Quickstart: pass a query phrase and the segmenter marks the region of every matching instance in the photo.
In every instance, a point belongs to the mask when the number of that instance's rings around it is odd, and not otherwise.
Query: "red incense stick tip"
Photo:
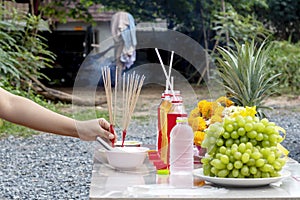
[[[110,124],[110,131],[115,137],[115,131],[112,124]],[[112,147],[114,147],[115,138],[114,138],[110,140],[112,144]]]
[[[126,130],[123,130],[122,135],[122,145],[120,146],[124,147],[124,143],[127,131],[126,133]]]

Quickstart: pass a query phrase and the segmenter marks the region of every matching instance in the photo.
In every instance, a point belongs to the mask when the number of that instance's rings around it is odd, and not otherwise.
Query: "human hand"
[[[96,137],[99,136],[109,143],[111,144],[111,140],[117,141],[117,136],[109,131],[110,127],[110,123],[108,122],[103,118],[101,118],[97,119],[84,121],[76,121],[76,125],[78,133],[78,137],[79,136],[81,140],[88,141],[92,141],[96,140]]]

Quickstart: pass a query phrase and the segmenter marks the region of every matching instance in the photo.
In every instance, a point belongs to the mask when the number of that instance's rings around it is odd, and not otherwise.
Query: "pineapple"
[[[263,105],[263,100],[275,92],[272,90],[278,83],[274,81],[279,74],[269,77],[267,72],[266,65],[271,45],[266,45],[265,40],[258,48],[253,39],[251,43],[245,42],[246,43],[241,45],[236,41],[234,39],[236,50],[219,47],[218,50],[222,57],[217,58],[217,60],[220,65],[218,69],[218,73],[222,80],[224,86],[227,91],[231,96],[232,101],[236,104],[240,106],[256,106],[257,111],[259,117],[265,117],[266,115],[263,109],[269,109],[271,108]]]

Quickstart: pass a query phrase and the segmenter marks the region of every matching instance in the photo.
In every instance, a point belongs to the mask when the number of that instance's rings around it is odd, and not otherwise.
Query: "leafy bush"
[[[238,13],[231,5],[227,3],[227,8],[226,12],[219,12],[214,15],[212,31],[213,29],[216,33],[214,39],[220,42],[220,44],[225,44],[229,47],[234,48],[235,46],[234,42],[231,40],[226,41],[226,32],[230,38],[235,38],[239,42],[250,42],[254,37],[258,41],[262,42],[264,40],[271,34],[271,31],[265,28],[262,22],[258,21],[255,17],[250,15],[244,16]]]
[[[0,16],[6,16],[0,22],[0,82],[4,82],[9,83],[9,85],[17,86],[21,89],[26,90],[31,86],[32,80],[36,80],[45,77],[40,71],[41,68],[50,67],[56,57],[52,52],[47,49],[47,45],[45,43],[45,39],[39,35],[39,30],[49,30],[47,23],[42,20],[40,16],[30,15],[31,14],[24,15],[24,13],[19,13],[15,8],[9,11],[2,6],[0,6]]]
[[[275,80],[279,83],[278,86],[279,92],[284,93],[289,93],[300,94],[300,42],[293,44],[288,41],[274,41],[273,44],[274,45],[270,52],[268,64],[270,68],[271,75],[280,73],[281,75]]]
[[[271,23],[271,27],[274,29],[276,37],[277,38],[281,40],[288,40],[290,37],[292,42],[295,42],[300,40],[300,1],[298,0],[279,0],[281,1],[275,0],[267,0],[267,1],[269,8],[268,12],[265,13],[265,18],[267,18]]]

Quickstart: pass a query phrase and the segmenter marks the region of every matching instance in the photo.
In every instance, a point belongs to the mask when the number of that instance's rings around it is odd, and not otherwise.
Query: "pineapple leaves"
[[[277,74],[270,77],[268,76],[267,63],[272,45],[268,44],[264,41],[258,46],[253,39],[250,44],[248,41],[241,45],[237,41],[233,39],[235,45],[235,49],[231,48],[226,49],[222,47],[217,48],[221,56],[216,59],[219,64],[218,73],[225,88],[232,98],[235,103],[240,106],[256,106],[260,117],[265,116],[265,113],[261,110],[269,107],[263,106],[263,100],[274,93],[274,89],[277,84],[276,79],[280,74]]]

